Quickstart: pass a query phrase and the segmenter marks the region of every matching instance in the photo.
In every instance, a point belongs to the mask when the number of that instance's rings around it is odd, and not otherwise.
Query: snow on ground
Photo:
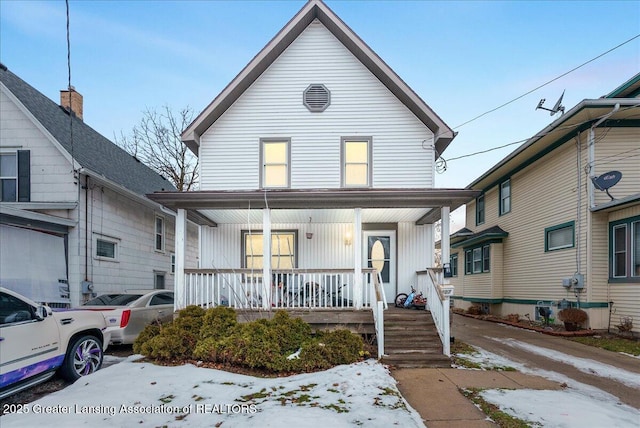
[[[461,356],[486,368],[497,367],[512,367],[523,373],[540,376],[567,385],[566,389],[558,391],[521,389],[517,390],[496,389],[483,391],[481,395],[485,400],[497,406],[503,411],[517,418],[537,423],[546,428],[626,427],[633,428],[640,426],[640,411],[619,401],[616,397],[595,387],[578,382],[557,372],[531,368],[480,348],[474,348],[478,351],[474,354],[465,354]],[[556,352],[565,357],[561,360],[565,363],[575,357]],[[520,342],[512,345],[521,346]]]
[[[348,427],[361,426],[384,427],[396,426],[409,427],[423,427],[422,419],[406,402],[397,389],[395,381],[384,366],[372,360],[355,364],[338,366],[326,371],[278,378],[259,378],[188,365],[167,367],[135,362],[140,356],[132,356],[119,363],[101,370],[60,391],[24,406],[21,414],[16,413],[2,416],[1,428],[41,426],[65,426],[123,427],[140,426],[195,427],[211,426],[236,427]]]
[[[608,378],[624,384],[632,388],[640,389],[640,375],[635,373],[593,360],[572,356],[547,348],[522,342],[512,339],[503,339],[491,338],[494,340],[505,344],[512,347],[517,347],[526,350],[531,353],[543,356],[550,359],[574,366],[576,368],[582,372]]]

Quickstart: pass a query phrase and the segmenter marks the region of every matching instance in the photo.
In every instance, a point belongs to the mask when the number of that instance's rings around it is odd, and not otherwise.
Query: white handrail
[[[418,289],[426,289],[427,306],[434,320],[443,348],[443,353],[450,357],[450,297],[453,293],[453,287],[441,284],[441,275],[436,268],[428,268],[427,270],[417,272],[418,276]]]

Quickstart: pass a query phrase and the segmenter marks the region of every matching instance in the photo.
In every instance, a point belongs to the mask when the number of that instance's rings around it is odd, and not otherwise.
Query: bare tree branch
[[[120,138],[115,138],[117,144],[148,166],[169,180],[180,191],[196,190],[199,178],[198,167],[198,159],[186,146],[181,140],[180,136],[182,132],[192,121],[193,113],[189,106],[176,113],[168,106],[163,106],[161,110],[149,109],[145,110],[139,124],[134,127],[129,135],[121,134]]]

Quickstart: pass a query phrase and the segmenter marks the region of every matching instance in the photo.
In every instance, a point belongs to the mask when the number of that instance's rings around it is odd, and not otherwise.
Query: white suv
[[[104,318],[100,313],[90,311],[76,310],[53,312],[49,307],[38,304],[10,290],[0,287],[0,399],[48,379],[58,370],[66,380],[74,381],[83,376],[93,373],[101,367],[104,351],[107,347],[110,339]]]

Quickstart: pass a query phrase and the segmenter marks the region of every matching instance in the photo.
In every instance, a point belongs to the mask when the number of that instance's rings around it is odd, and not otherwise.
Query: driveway
[[[557,337],[455,314],[452,318],[452,335],[455,339],[518,363],[535,372],[553,372],[577,382],[594,387],[611,394],[627,405],[640,409],[640,359],[631,356],[600,349]]]

